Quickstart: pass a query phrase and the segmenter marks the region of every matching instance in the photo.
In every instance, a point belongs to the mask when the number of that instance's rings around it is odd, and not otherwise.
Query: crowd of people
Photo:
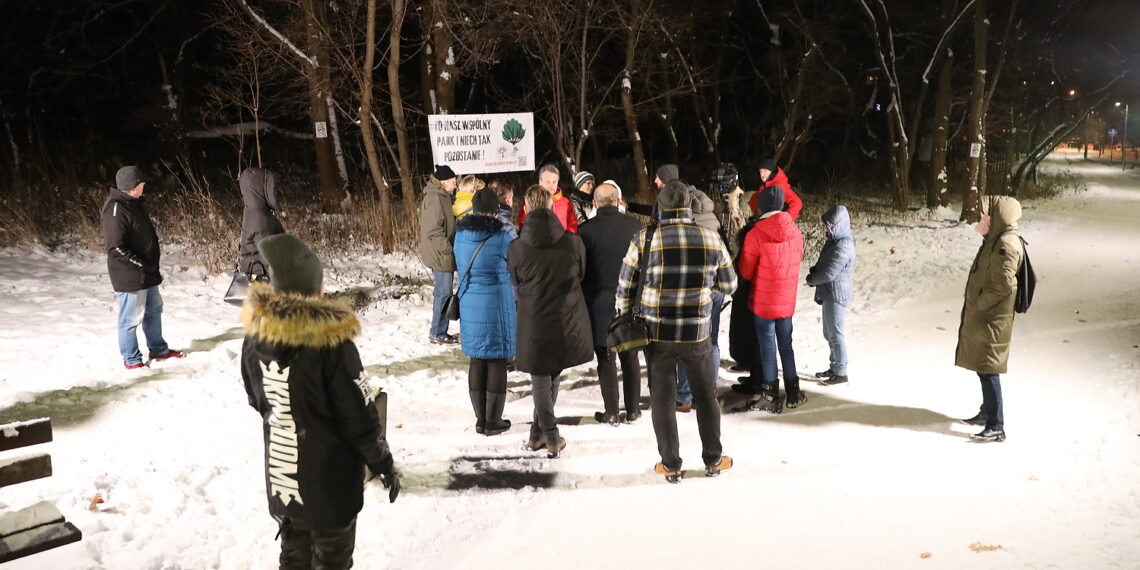
[[[554,410],[565,370],[596,359],[603,403],[594,420],[614,427],[641,419],[641,357],[647,370],[652,422],[660,458],[653,470],[672,484],[682,479],[676,414],[695,411],[706,476],[715,477],[734,466],[721,447],[716,381],[721,371],[720,316],[730,298],[729,349],[737,371],[747,372],[731,390],[748,395],[747,409],[777,414],[805,404],[793,347],[793,325],[805,241],[796,221],[804,205],[783,171],[770,159],[759,162],[760,188],[728,191],[724,214],[739,231],[727,236],[709,195],[682,180],[676,165],[663,165],[656,170],[654,204],[627,203],[618,184],[581,170],[573,176],[574,189],[563,189],[557,165],[540,167],[536,184],[525,189],[515,218],[515,187],[502,180],[483,181],[440,164],[427,179],[420,208],[420,260],[431,270],[434,286],[429,341],[439,344],[458,344],[469,361],[468,384],[476,432],[490,437],[510,431],[513,422],[503,417],[509,369],[530,374],[533,411],[526,448],[556,459],[567,446]],[[240,317],[245,333],[240,369],[249,404],[263,417],[266,488],[270,511],[281,527],[281,567],[350,567],[355,541],[355,519],[362,505],[363,482],[378,476],[395,502],[401,482],[353,339],[361,327],[350,307],[323,297],[323,265],[309,247],[287,232],[276,217],[276,173],[251,167],[237,177],[244,207],[236,273],[250,282]],[[978,373],[984,398],[977,415],[961,422],[985,428],[972,439],[992,443],[1005,440],[1000,374],[1006,373],[1022,247],[1018,237],[1019,202],[999,195],[985,201],[977,232],[984,237],[968,276],[955,364]],[[137,370],[152,361],[186,356],[168,346],[162,335],[158,236],[143,203],[146,175],[137,166],[121,167],[101,212],[108,268],[118,304],[118,340],[124,367]],[[822,308],[822,333],[829,347],[829,368],[814,375],[823,387],[849,382],[844,310],[852,300],[856,254],[849,212],[837,204],[820,217],[828,239],[804,279]],[[614,352],[606,339],[612,321],[630,312],[645,319],[649,343],[642,348]],[[450,335],[449,298],[458,303],[459,335]],[[150,357],[143,361],[136,332],[142,326]]]

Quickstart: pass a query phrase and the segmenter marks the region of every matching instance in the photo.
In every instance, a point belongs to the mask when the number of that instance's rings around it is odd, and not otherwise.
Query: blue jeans
[[[149,352],[153,354],[165,354],[170,350],[162,334],[161,315],[163,307],[163,302],[157,286],[133,292],[115,292],[119,309],[118,324],[118,341],[121,354],[125,364],[134,365],[142,362],[142,355],[139,348],[136,330],[141,323]]]
[[[830,348],[830,370],[837,375],[846,377],[848,360],[844,329],[845,325],[845,306],[835,301],[824,301],[822,307],[822,318],[823,334]]]
[[[721,355],[718,343],[721,310],[724,299],[724,294],[713,292],[712,297],[712,308],[710,340],[712,347],[712,368],[714,384],[719,375],[719,368],[721,360]],[[678,361],[677,372],[677,402],[683,404],[692,404],[693,396],[688,378],[683,366]]]
[[[986,374],[978,372],[981,385],[983,397],[983,402],[982,409],[986,416],[986,429],[1004,430],[1003,403],[1000,382],[1000,376],[997,374]]]
[[[778,344],[780,361],[783,369],[785,388],[794,387],[798,391],[798,380],[792,343],[792,336],[793,328],[792,317],[788,317],[772,320],[754,316],[754,320],[762,359],[762,371],[761,379],[764,384],[778,384],[776,358]]]
[[[431,326],[429,338],[440,338],[446,336],[448,332],[449,320],[445,317],[441,315],[444,302],[447,296],[453,292],[454,272],[448,271],[437,271],[433,270],[434,289],[433,298],[433,309]]]

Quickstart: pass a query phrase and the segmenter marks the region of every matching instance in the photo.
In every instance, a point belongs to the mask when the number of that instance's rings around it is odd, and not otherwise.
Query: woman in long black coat
[[[250,281],[268,281],[268,269],[256,245],[261,239],[286,232],[274,214],[278,209],[275,192],[277,183],[277,173],[267,169],[254,167],[245,169],[239,176],[239,186],[244,204],[241,236],[239,244],[239,269],[246,274]]]
[[[517,345],[515,369],[531,374],[533,399],[535,408],[528,447],[536,451],[546,446],[549,457],[557,457],[567,442],[559,435],[554,407],[563,370],[591,360],[593,356],[591,327],[580,283],[585,273],[585,249],[579,236],[565,230],[556,215],[550,209],[551,199],[549,194],[539,186],[531,186],[525,196],[526,207],[529,212],[518,238],[509,245],[508,268],[512,279],[517,285]]]

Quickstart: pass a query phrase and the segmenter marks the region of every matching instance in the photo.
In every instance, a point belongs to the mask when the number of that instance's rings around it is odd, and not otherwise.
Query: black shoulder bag
[[[607,344],[611,352],[622,352],[642,347],[649,345],[648,326],[641,312],[641,295],[646,276],[647,262],[651,248],[651,240],[656,227],[656,223],[647,229],[643,248],[639,261],[639,274],[634,296],[634,304],[632,310],[622,314],[613,319],[608,329],[607,336]]]
[[[459,303],[460,297],[458,290],[463,286],[460,282],[456,293],[450,293],[445,300],[442,307],[442,315],[449,320],[460,320],[460,312]],[[474,262],[479,252],[483,246],[494,234],[493,234],[480,242],[479,246],[475,249],[463,275],[470,279],[469,273]]]

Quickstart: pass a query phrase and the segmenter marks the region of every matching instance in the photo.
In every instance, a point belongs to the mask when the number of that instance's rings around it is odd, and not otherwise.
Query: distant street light
[[[1129,107],[1128,103],[1124,103],[1124,122],[1122,134],[1122,173],[1126,168],[1126,160],[1125,156],[1127,136],[1128,116]],[[1119,107],[1123,104],[1117,101],[1114,106]]]

